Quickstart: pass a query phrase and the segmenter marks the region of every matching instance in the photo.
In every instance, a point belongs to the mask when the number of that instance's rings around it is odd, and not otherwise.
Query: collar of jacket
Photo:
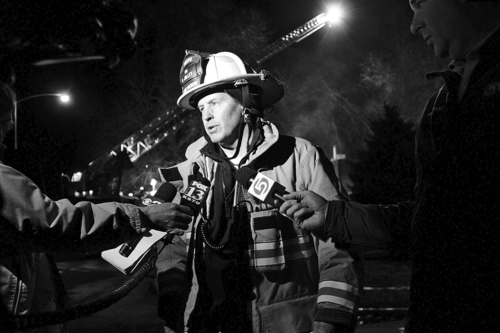
[[[263,122],[262,131],[263,129],[264,140],[261,144],[257,146],[255,150],[249,155],[249,160],[244,164],[248,164],[260,156],[266,151],[273,145],[275,144],[279,137],[279,132],[276,126],[270,122],[269,122],[262,119],[259,121]],[[208,144],[205,138],[201,137],[187,148],[185,156],[187,159],[193,162],[198,162],[204,158],[200,150]]]
[[[498,27],[486,37],[477,44],[473,49],[467,56],[465,62],[461,60],[452,60],[449,65],[447,69],[438,71],[434,71],[426,73],[426,78],[430,80],[435,79],[439,77],[444,77],[443,73],[451,71],[462,75],[467,64],[467,62],[473,61],[479,58],[480,59],[489,62],[498,62],[498,51],[500,48],[500,27]]]

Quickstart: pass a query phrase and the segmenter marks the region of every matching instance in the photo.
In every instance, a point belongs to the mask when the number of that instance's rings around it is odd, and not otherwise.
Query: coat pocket
[[[249,249],[250,253],[250,265],[254,267],[259,272],[263,273],[273,271],[283,270],[285,266],[285,257],[283,251],[283,239],[280,227],[280,220],[278,210],[268,210],[251,213],[251,220],[252,242]]]

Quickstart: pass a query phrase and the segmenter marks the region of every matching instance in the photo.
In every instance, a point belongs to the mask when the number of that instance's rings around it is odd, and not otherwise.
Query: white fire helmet
[[[267,71],[256,72],[233,53],[227,52],[222,52],[214,54],[210,54],[197,51],[186,50],[186,54],[181,68],[180,77],[180,81],[182,89],[182,93],[177,102],[178,106],[189,110],[193,110],[197,108],[197,104],[202,94],[218,88],[224,88],[233,89],[248,85],[254,89],[257,88],[260,99],[264,108],[270,108],[283,97],[284,93],[283,85]]]

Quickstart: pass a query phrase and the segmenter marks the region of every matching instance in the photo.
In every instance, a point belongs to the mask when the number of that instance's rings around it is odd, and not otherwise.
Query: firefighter
[[[169,181],[176,185],[182,194],[194,179],[207,179],[210,183],[208,198],[187,233],[178,237],[161,252],[157,261],[159,292],[159,315],[165,322],[165,332],[227,332],[354,332],[362,285],[362,254],[338,248],[331,241],[314,237],[311,233],[297,228],[292,221],[280,215],[275,205],[262,202],[250,195],[242,184],[235,180],[235,176],[242,166],[257,171],[277,181],[289,191],[304,189],[314,190],[330,200],[345,198],[332,165],[320,148],[303,139],[279,134],[277,127],[264,119],[264,112],[272,108],[284,95],[283,84],[266,71],[256,72],[236,55],[229,52],[211,54],[187,50],[180,73],[182,92],[177,104],[188,112],[199,112],[204,129],[204,134],[187,148],[185,161],[177,165],[159,170],[163,181]]]

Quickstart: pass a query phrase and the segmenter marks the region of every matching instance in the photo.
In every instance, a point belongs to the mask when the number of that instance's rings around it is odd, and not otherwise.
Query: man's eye
[[[415,3],[415,7],[420,8],[422,8],[423,4],[426,0],[421,0],[423,1],[416,1]]]

